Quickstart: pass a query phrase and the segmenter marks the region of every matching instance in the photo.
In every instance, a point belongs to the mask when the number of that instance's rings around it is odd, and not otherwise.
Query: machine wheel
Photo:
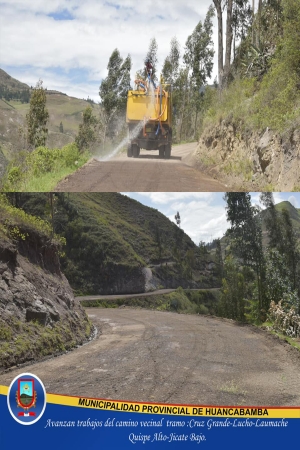
[[[169,144],[165,145],[165,158],[168,159],[170,158],[171,154],[171,146],[172,145]]]
[[[165,146],[161,146],[160,148],[159,146],[159,156],[160,158],[164,158],[165,152]]]
[[[132,147],[130,143],[127,148],[127,157],[132,157]]]
[[[137,158],[139,155],[139,147],[135,144],[133,145],[132,146],[132,154],[134,158]]]

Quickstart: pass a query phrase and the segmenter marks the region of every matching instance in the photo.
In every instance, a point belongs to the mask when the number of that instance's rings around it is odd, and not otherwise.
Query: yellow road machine
[[[171,154],[172,138],[172,115],[171,92],[171,86],[161,82],[157,88],[153,86],[150,82],[148,83],[143,80],[135,80],[136,89],[128,91],[127,103],[126,122],[128,123],[129,139],[127,151],[127,156],[137,158],[140,153],[140,149],[153,150],[159,150],[159,158],[170,158]]]

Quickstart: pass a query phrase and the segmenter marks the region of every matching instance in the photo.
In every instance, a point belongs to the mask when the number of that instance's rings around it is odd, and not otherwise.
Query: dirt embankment
[[[87,345],[54,359],[28,366],[26,370],[39,376],[44,383],[48,392],[70,395],[76,395],[112,399],[153,402],[217,405],[300,406],[300,359],[299,352],[288,345],[283,344],[272,336],[251,326],[241,326],[231,321],[196,315],[189,315],[129,308],[111,309],[91,308],[86,310],[95,325],[101,332],[98,337]],[[19,369],[0,376],[0,384],[9,385],[12,379],[24,369]]]
[[[57,246],[48,238],[38,232],[23,229],[25,240],[13,241],[4,237],[0,238],[0,371],[8,367],[41,358],[47,355],[58,353],[82,343],[89,337],[91,325],[84,311],[74,297],[68,282],[60,270]]]
[[[224,120],[221,124],[206,129],[202,135],[194,155],[194,164],[201,170],[222,180],[232,189],[241,190],[261,190],[288,191],[299,189],[300,183],[300,130],[287,132],[283,136],[267,128],[263,133],[246,130],[240,126]]]

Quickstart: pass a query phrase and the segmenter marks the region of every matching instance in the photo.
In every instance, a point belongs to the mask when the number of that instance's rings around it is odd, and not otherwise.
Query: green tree
[[[187,38],[183,60],[191,73],[192,79],[198,91],[206,83],[207,79],[211,77],[213,66],[214,49],[212,37],[213,31],[213,23],[212,21],[215,14],[212,6],[210,6],[206,15],[204,23],[199,21],[192,34]]]
[[[182,252],[183,236],[184,234],[180,227],[181,221],[180,213],[178,212],[177,212],[174,218],[177,226],[175,227],[174,240],[175,242],[173,250],[173,254],[179,265],[181,266],[182,260]]]
[[[279,250],[273,248],[268,250],[266,258],[266,281],[267,293],[270,302],[273,301],[277,303],[282,300],[288,295],[292,293],[293,289],[292,275],[287,263],[286,256],[278,251]]]
[[[96,141],[96,130],[98,123],[98,119],[93,115],[92,106],[87,106],[83,113],[83,123],[79,125],[78,133],[75,139],[75,143],[76,143],[80,151],[90,148],[90,145]]]
[[[291,275],[291,281],[293,290],[297,289],[297,269],[300,258],[297,242],[297,238],[290,215],[287,209],[284,208],[282,212],[283,237],[283,243],[284,253],[286,257],[287,264],[289,268]]]
[[[267,269],[266,274],[266,279],[268,291],[269,302],[274,301],[277,303],[292,292],[299,297],[299,287],[298,276],[300,256],[297,243],[297,238],[289,212],[285,207],[280,214],[275,207],[272,193],[262,193],[260,197],[261,202],[267,207],[265,214],[265,222],[268,235]]]
[[[220,239],[217,239],[216,242],[216,252],[215,259],[217,268],[216,273],[217,271],[217,276],[220,281],[222,281],[224,269],[224,267],[222,255],[221,243]]]
[[[208,254],[208,250],[207,245],[204,241],[201,240],[199,243],[199,247],[200,255],[206,255]]]
[[[244,265],[253,268],[256,274],[257,279],[258,299],[258,308],[266,313],[269,306],[264,287],[265,275],[265,263],[262,242],[262,234],[261,215],[259,209],[251,205],[251,197],[249,192],[231,192],[225,194],[225,199],[227,203],[227,219],[231,225],[230,234],[232,238],[232,248],[237,257],[240,258]]]
[[[222,0],[213,0],[214,5],[217,13],[218,27],[218,81],[219,89],[222,90],[227,84],[229,80],[232,47],[233,31],[233,6],[234,0],[228,0],[225,2]],[[226,23],[226,36],[225,55],[225,59],[224,56],[223,29],[223,15],[225,8],[227,12]]]
[[[196,264],[195,252],[194,249],[188,249],[185,256],[186,267],[186,271],[189,278],[192,279],[193,277],[193,270]]]
[[[181,219],[180,214],[177,210],[177,212],[174,218],[175,218],[175,221],[178,227],[180,228],[181,223]]]
[[[179,43],[176,37],[171,38],[170,47],[170,52],[166,58],[163,65],[162,71],[162,75],[164,79],[167,83],[170,83],[174,88],[174,84],[178,77],[179,72],[180,52],[180,48]]]
[[[182,111],[186,110],[186,103],[190,103],[192,110],[194,110],[194,117],[193,136],[195,139],[197,128],[197,123],[198,115],[201,109],[203,94],[203,86],[207,83],[207,78],[211,77],[213,66],[214,49],[212,37],[213,33],[213,23],[212,21],[215,14],[214,9],[211,5],[210,5],[203,24],[200,20],[193,32],[187,39],[183,59],[188,71],[188,86],[189,94],[183,98],[186,100]]]
[[[273,196],[273,192],[262,192],[260,195],[260,200],[262,204],[266,207],[265,216],[265,222],[268,234],[268,240],[269,240],[268,244],[269,248],[276,248],[280,249],[280,246],[282,246],[282,236],[280,224],[280,219],[276,210]]]
[[[162,243],[162,236],[160,230],[158,226],[156,226],[155,229],[155,235],[154,233],[155,242],[157,246],[157,250],[159,263],[161,262],[163,246]]]
[[[102,80],[99,90],[100,99],[104,114],[103,115],[103,145],[104,145],[107,137],[113,139],[118,133],[120,127],[118,123],[121,123],[121,127],[125,122],[125,116],[127,93],[130,88],[130,81],[131,59],[129,54],[125,60],[121,57],[119,50],[115,49],[111,55],[107,66],[108,74],[106,78]]]
[[[26,116],[27,128],[27,141],[29,146],[36,148],[40,146],[45,146],[48,133],[47,122],[49,118],[49,114],[46,108],[46,93],[43,87],[43,81],[39,80],[36,85],[32,93],[30,101],[30,107],[29,112]]]
[[[245,319],[245,304],[246,286],[243,273],[242,274],[240,270],[238,264],[230,254],[225,260],[224,267],[224,277],[222,281],[221,295],[220,300],[219,311],[222,316],[225,317],[242,321],[246,320]]]

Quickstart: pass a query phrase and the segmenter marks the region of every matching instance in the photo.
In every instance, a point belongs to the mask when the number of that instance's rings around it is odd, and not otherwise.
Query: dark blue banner
[[[225,448],[238,449],[269,448],[273,450],[294,447],[299,440],[300,420],[295,418],[283,419],[248,417],[209,417],[150,414],[101,410],[47,403],[42,417],[36,422],[29,426],[24,426],[14,419],[9,410],[6,395],[0,395],[0,411],[1,415],[0,430],[0,448],[7,450],[24,449],[33,450],[86,449],[93,450],[108,449],[133,449],[138,448],[195,449],[199,448],[212,449]]]

